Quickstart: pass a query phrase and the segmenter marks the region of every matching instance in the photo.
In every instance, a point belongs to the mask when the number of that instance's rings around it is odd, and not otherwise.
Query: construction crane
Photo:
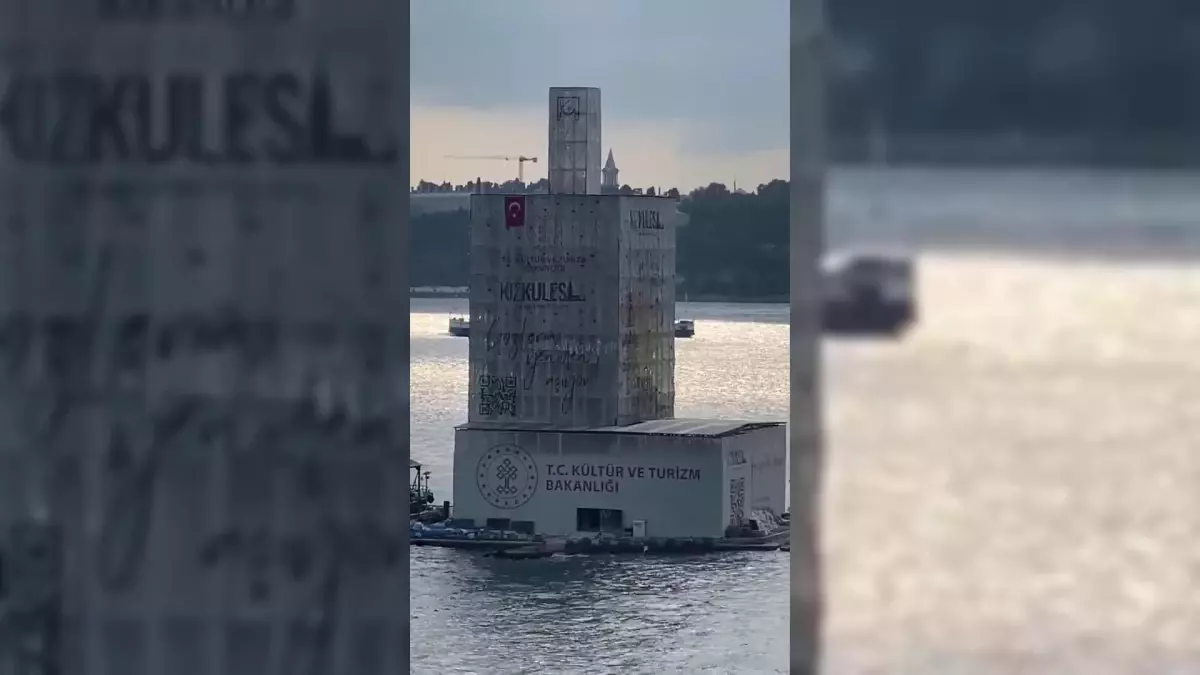
[[[499,155],[470,156],[448,155],[445,157],[451,159],[474,160],[487,160],[516,161],[518,164],[518,180],[524,184],[523,170],[523,166],[525,162],[537,163],[538,159],[536,157]]]

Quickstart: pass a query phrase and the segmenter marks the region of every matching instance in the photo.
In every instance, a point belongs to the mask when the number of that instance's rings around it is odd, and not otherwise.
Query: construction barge
[[[460,549],[481,552],[490,557],[513,559],[530,559],[547,558],[556,555],[680,555],[740,551],[767,551],[790,550],[790,521],[786,518],[763,525],[770,529],[762,530],[755,522],[744,528],[732,528],[724,538],[697,538],[636,537],[598,532],[595,536],[576,536],[572,537],[533,535],[526,533],[478,528],[455,527],[453,522],[426,524],[414,521],[410,525],[410,545]]]
[[[472,519],[453,519],[450,501],[437,505],[430,484],[430,474],[419,461],[410,460],[412,479],[410,486],[410,546],[447,548],[481,552],[486,556],[507,559],[538,559],[561,555],[682,555],[740,551],[790,551],[790,513],[786,511],[777,518],[771,511],[753,511],[745,524],[727,526],[724,537],[663,537],[635,536],[640,532],[630,527],[620,532],[577,533],[573,536],[535,534],[527,529],[515,530],[489,526],[477,527]]]

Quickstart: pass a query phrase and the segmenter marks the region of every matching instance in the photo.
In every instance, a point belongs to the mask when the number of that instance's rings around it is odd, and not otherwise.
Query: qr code
[[[517,389],[515,376],[503,376],[481,375],[478,380],[479,397],[479,416],[490,417],[503,415],[516,416]]]
[[[735,525],[739,525],[744,521],[745,515],[745,477],[740,477],[730,481],[729,485],[730,491],[730,524]]]

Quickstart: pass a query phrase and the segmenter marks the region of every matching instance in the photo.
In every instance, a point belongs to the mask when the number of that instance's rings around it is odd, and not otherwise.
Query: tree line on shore
[[[524,183],[517,179],[513,179],[500,183],[479,179],[462,184],[453,184],[447,181],[437,183],[422,179],[409,190],[414,194],[470,194],[480,192],[490,194],[545,194],[549,192],[549,182],[545,177],[534,182]],[[680,191],[674,187],[666,189],[652,186],[647,188],[633,187],[627,184],[614,188],[603,187],[601,191],[606,194],[638,195],[657,196],[660,191],[662,196],[683,199]]]
[[[683,195],[673,188],[662,190],[664,194],[679,195],[679,209],[687,215],[688,223],[677,232],[677,276],[679,298],[739,301],[787,301],[789,285],[789,182],[784,180],[773,180],[752,190],[732,190],[722,183],[713,183]],[[464,209],[414,214],[410,221],[410,286],[469,286],[469,212]],[[473,192],[458,185],[437,192]],[[492,192],[518,192],[514,185],[508,190],[488,190]]]

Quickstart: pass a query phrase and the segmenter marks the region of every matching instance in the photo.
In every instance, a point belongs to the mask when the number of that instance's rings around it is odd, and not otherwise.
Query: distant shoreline
[[[694,295],[690,294],[686,300],[677,297],[677,302],[698,303],[751,304],[788,304],[791,300],[785,296],[743,296],[721,295]],[[410,293],[410,299],[466,299],[470,296],[465,292],[442,293],[414,291]]]

